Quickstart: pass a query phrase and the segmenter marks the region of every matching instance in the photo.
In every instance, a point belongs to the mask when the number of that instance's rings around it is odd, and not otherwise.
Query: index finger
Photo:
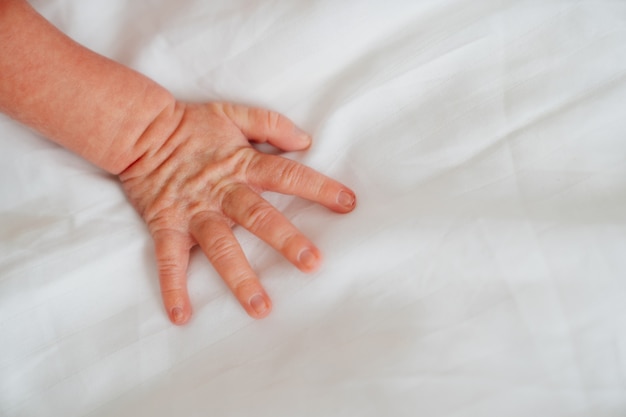
[[[356,197],[353,191],[341,183],[318,172],[311,168],[291,160],[278,156],[258,153],[248,166],[247,178],[249,184],[265,190],[298,196],[323,205],[336,212],[345,213],[352,211],[356,205]]]
[[[298,128],[291,120],[279,113],[264,109],[237,105],[230,103],[223,103],[222,106],[225,113],[241,130],[247,138],[256,142],[264,143],[266,142],[284,151],[293,151],[306,149],[311,145],[311,137],[303,131]]]

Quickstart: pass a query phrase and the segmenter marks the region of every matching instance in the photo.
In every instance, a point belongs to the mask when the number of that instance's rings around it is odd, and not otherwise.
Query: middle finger
[[[304,272],[311,272],[318,268],[321,261],[321,253],[310,240],[303,235],[286,217],[264,199],[245,184],[237,184],[228,192],[223,201],[223,212],[234,221],[241,225],[277,250],[287,259]]]
[[[204,212],[195,216],[191,226],[191,233],[198,243],[216,270],[237,298],[249,315],[256,318],[264,317],[271,312],[271,302],[260,282],[247,260],[243,251],[225,218],[218,213]]]

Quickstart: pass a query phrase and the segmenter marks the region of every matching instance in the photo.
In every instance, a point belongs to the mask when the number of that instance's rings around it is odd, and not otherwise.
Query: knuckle
[[[296,185],[301,182],[304,175],[304,171],[303,167],[299,164],[291,161],[287,161],[278,167],[276,179],[277,182],[282,184],[289,185]]]
[[[248,170],[253,158],[254,152],[253,148],[249,147],[241,147],[235,151],[231,157],[233,172],[239,177],[246,174]]]
[[[311,193],[317,200],[325,195],[326,195],[331,193],[327,184],[323,181],[315,181],[313,180],[308,182],[308,187],[311,191]]]
[[[216,116],[224,121],[231,122],[238,117],[238,113],[237,109],[235,105],[229,102],[214,101],[209,103],[204,104],[208,114]]]
[[[177,294],[186,289],[186,277],[185,272],[181,266],[174,259],[168,259],[159,262],[158,269],[160,285],[162,294]]]
[[[182,208],[172,208],[168,207],[159,211],[155,211],[150,218],[144,218],[146,224],[154,240],[167,240],[173,236],[175,237],[184,236],[187,243],[189,238],[188,232],[187,219]]]
[[[221,161],[219,169],[220,173],[216,179],[207,183],[208,192],[213,196],[213,201],[221,206],[233,198],[233,192],[237,190],[237,185],[246,182],[252,165],[254,160],[254,152],[252,148],[246,147],[242,147],[232,152]]]
[[[222,102],[217,101],[211,102],[206,104],[206,108],[211,112],[217,114],[223,114],[230,118],[234,111],[234,107],[232,103],[228,102]]]
[[[165,258],[158,261],[158,268],[159,276],[166,280],[179,278],[182,272],[182,268],[180,264],[174,259],[170,258]]]
[[[274,131],[276,130],[280,127],[281,121],[281,115],[275,112],[271,111],[267,111],[266,114],[266,125],[270,131]]]
[[[168,299],[174,301],[182,298],[180,293],[184,288],[180,287],[176,286],[178,287],[172,287],[161,289],[161,293],[163,296],[167,296]],[[173,299],[171,298],[174,297]]]
[[[245,300],[246,296],[252,293],[257,292],[260,285],[257,279],[246,272],[242,272],[234,281],[232,288],[237,297]]]
[[[286,251],[290,248],[296,248],[300,246],[300,241],[304,238],[297,230],[293,230],[289,229],[284,232],[279,238],[279,240],[281,243],[281,251]]]
[[[230,207],[235,207],[237,204],[237,188],[238,190],[237,184],[224,184],[220,189],[220,205],[223,209],[227,209]]]
[[[176,200],[176,192],[170,183],[159,189],[156,194],[149,203],[146,204],[140,212],[140,215],[149,223],[162,223],[164,218],[170,217],[173,211],[175,211],[177,207]]]
[[[211,257],[212,262],[217,263],[228,261],[233,255],[234,250],[234,246],[232,240],[228,236],[220,235],[222,236],[217,236],[209,243],[208,251]]]
[[[253,158],[254,153],[252,147],[244,146],[236,149],[223,159],[224,169],[229,173],[222,178],[235,178],[241,180],[245,177]]]
[[[265,228],[271,224],[273,217],[274,213],[274,209],[268,204],[262,201],[260,201],[253,204],[248,208],[247,213],[245,224],[244,226],[253,230],[257,230]]]

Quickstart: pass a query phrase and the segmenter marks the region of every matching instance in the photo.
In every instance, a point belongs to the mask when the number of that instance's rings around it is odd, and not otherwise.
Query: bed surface
[[[381,1],[115,1],[38,0],[31,3],[59,28],[79,42],[148,75],[185,101],[227,100],[279,110],[315,136],[311,150],[287,155],[352,186],[359,198],[357,210],[345,217],[290,196],[267,195],[326,255],[322,269],[306,277],[255,237],[236,227],[236,233],[274,302],[273,314],[260,322],[248,317],[199,251],[194,251],[189,271],[189,286],[195,314],[186,327],[171,326],[161,306],[152,242],[115,179],[4,116],[0,116],[0,416],[426,416],[430,417],[501,416],[626,416],[626,1],[477,0]]]

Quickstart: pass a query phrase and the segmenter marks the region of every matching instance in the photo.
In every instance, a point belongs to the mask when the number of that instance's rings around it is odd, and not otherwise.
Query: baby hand
[[[345,186],[303,165],[282,157],[262,153],[254,149],[249,141],[268,143],[284,151],[304,150],[310,146],[311,139],[284,116],[270,111],[224,103],[212,103],[197,105],[179,103],[167,111],[144,133],[138,145],[144,147],[143,155],[120,175],[125,192],[145,221],[154,240],[163,302],[170,318],[174,324],[184,324],[190,319],[192,310],[187,289],[186,274],[190,249],[196,245],[200,247],[249,315],[256,318],[266,317],[271,311],[271,301],[248,262],[231,229],[233,225],[240,224],[270,245],[302,271],[310,272],[319,267],[322,258],[318,248],[260,195],[264,191],[292,194],[321,204],[339,213],[351,212],[355,206],[355,194]]]

